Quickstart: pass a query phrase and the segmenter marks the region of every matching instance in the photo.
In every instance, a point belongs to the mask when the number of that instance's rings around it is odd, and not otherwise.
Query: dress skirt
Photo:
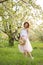
[[[19,43],[18,47],[20,52],[24,53],[25,51],[30,52],[32,52],[33,49],[30,43],[29,39],[26,39],[26,41],[25,45],[20,45]]]

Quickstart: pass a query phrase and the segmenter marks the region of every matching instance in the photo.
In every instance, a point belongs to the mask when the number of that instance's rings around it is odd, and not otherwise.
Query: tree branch
[[[33,0],[30,0],[27,2],[23,0],[20,0],[28,6],[32,6],[34,8],[41,9],[41,7],[37,5],[33,2],[31,1]]]
[[[9,0],[0,0],[0,3],[3,3],[4,2]]]
[[[7,35],[8,35],[7,32],[1,29],[0,30],[1,31]]]
[[[25,0],[20,0],[23,2],[27,5],[30,6],[30,4],[29,3],[24,1]]]

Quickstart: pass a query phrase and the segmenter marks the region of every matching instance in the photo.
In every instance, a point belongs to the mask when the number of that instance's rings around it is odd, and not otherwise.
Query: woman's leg
[[[27,52],[27,55],[28,53],[31,58],[31,59],[35,59],[34,58],[31,53],[32,52]]]
[[[28,55],[28,54],[26,50],[24,52],[25,57],[26,56]]]

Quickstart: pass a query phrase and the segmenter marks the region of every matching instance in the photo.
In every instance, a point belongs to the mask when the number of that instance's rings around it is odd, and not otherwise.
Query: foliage
[[[9,39],[9,43],[11,43],[11,47],[14,42],[15,36],[16,34],[14,33],[18,33],[15,31],[18,31],[21,27],[23,22],[28,21],[29,21],[29,22],[32,26],[34,22],[35,23],[34,21],[41,19],[43,19],[43,15],[42,17],[43,12],[41,8],[41,7],[36,4],[36,0],[32,1],[34,0],[16,0],[18,1],[14,0],[4,0],[0,1],[0,17],[2,17],[2,21],[0,21],[0,30],[6,34],[8,35]],[[33,25],[32,28],[29,29],[32,29],[34,32],[33,27]]]

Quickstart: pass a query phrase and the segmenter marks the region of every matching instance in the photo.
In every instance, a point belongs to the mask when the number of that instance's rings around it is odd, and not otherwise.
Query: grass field
[[[19,52],[18,47],[18,43],[16,41],[15,44],[12,48],[10,47],[8,47],[7,42],[2,42],[4,43],[0,43],[0,65],[43,65],[43,42],[31,42],[31,43],[33,47],[33,52],[32,53],[34,57],[34,60],[31,60],[30,57],[24,57],[24,55],[23,54]]]

